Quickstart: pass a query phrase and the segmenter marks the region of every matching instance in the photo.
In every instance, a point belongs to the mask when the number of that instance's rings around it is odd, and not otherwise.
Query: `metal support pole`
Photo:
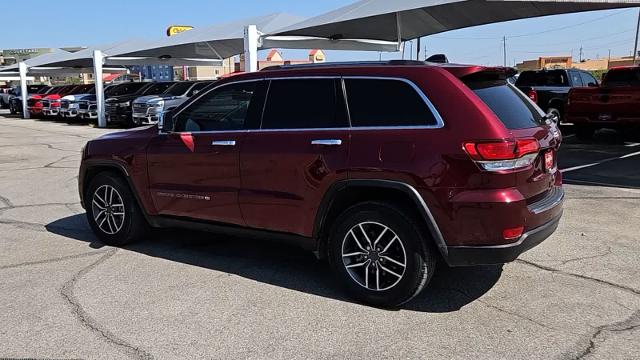
[[[421,38],[419,37],[418,36],[417,41],[416,60],[419,61],[420,61],[421,43]]]
[[[245,72],[254,72],[258,71],[258,61],[257,57],[258,47],[258,40],[259,36],[258,31],[256,25],[249,25],[244,28],[244,48]]]
[[[98,127],[102,128],[106,127],[105,106],[104,90],[103,81],[103,70],[104,54],[99,50],[95,50],[93,53],[94,73],[95,85],[96,99],[97,109],[98,123]]]
[[[640,32],[640,9],[639,9],[637,26],[636,31],[636,35],[634,44],[633,61],[633,65],[636,65],[636,61],[638,53],[638,40]]]
[[[504,36],[503,39],[503,66],[506,67],[507,65],[507,58],[506,41],[506,36]]]
[[[22,113],[24,119],[29,119],[30,115],[28,108],[28,95],[29,97],[27,86],[27,73],[28,67],[26,63],[20,61],[19,65],[20,85],[21,89],[22,105]]]

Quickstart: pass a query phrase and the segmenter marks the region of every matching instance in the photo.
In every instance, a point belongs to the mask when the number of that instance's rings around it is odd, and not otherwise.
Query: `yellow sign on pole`
[[[167,28],[167,36],[171,37],[179,33],[180,33],[193,29],[193,27],[191,26],[177,25],[172,25]]]

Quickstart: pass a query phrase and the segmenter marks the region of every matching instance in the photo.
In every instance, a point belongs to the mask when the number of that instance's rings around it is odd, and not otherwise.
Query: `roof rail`
[[[330,67],[353,66],[392,65],[398,66],[407,65],[420,66],[431,65],[428,62],[412,60],[391,60],[387,61],[365,61],[343,62],[310,63],[304,64],[289,64],[269,66],[260,71],[266,71],[286,69],[323,68]]]

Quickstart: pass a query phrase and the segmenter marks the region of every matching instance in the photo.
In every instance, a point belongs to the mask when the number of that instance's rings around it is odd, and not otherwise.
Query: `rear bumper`
[[[448,247],[447,263],[451,266],[472,266],[481,265],[502,264],[514,261],[523,253],[533,248],[541,243],[553,234],[556,230],[562,216],[562,212],[557,217],[543,225],[523,234],[518,242],[504,245],[488,246],[456,246]]]
[[[576,126],[596,127],[611,128],[623,128],[640,127],[640,117],[636,116],[627,116],[612,114],[609,120],[601,120],[597,114],[586,116],[572,115],[570,114],[566,116],[565,122],[574,124]]]

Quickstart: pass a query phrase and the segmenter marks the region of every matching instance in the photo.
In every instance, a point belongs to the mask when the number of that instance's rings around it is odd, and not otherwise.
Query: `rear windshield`
[[[605,77],[604,81],[608,87],[635,87],[640,86],[640,69],[622,69],[620,70],[614,70],[609,72]]]
[[[507,128],[512,130],[530,128],[544,124],[544,113],[534,104],[519,90],[505,80],[489,80],[477,79],[463,79],[466,85],[473,90],[496,115]]]
[[[566,72],[562,70],[553,70],[549,71],[541,71],[537,72],[531,71],[526,71],[520,74],[516,82],[516,86],[568,86],[568,81]]]

